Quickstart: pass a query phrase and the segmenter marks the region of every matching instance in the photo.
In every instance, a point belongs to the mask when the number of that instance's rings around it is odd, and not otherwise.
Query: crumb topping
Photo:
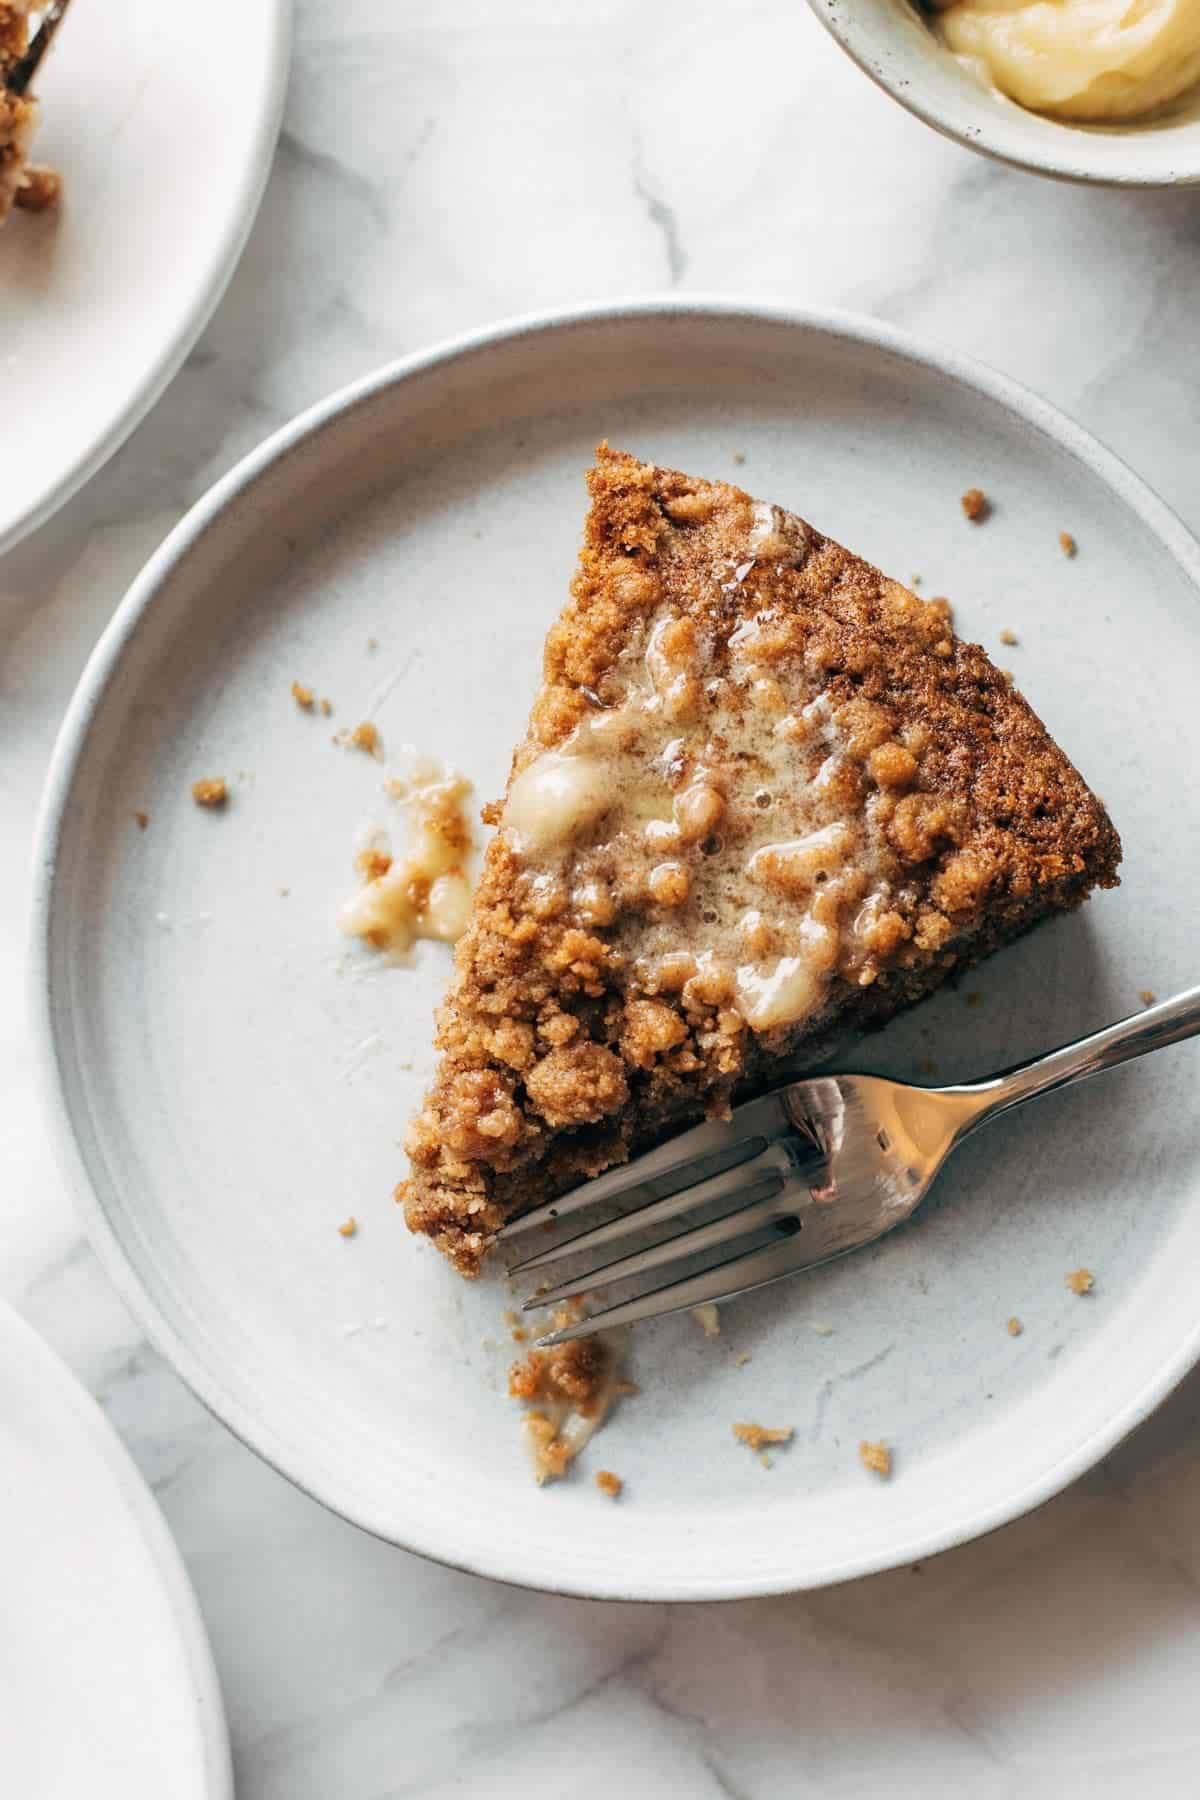
[[[865,1468],[885,1478],[889,1477],[892,1471],[892,1452],[886,1443],[863,1440],[859,1446],[860,1459]]]
[[[745,1445],[757,1454],[761,1452],[768,1446],[784,1445],[790,1442],[794,1434],[793,1427],[779,1428],[771,1428],[755,1422],[735,1422],[732,1427],[733,1435],[738,1442]]]
[[[227,782],[224,778],[204,778],[193,783],[192,796],[196,805],[209,809],[218,809],[225,806],[229,797]]]
[[[724,483],[700,481],[602,448],[589,479],[593,505],[570,603],[546,640],[545,678],[502,805],[484,812],[497,826],[438,1027],[439,1075],[406,1140],[413,1176],[397,1190],[412,1229],[430,1235],[464,1275],[476,1274],[490,1235],[507,1218],[624,1159],[651,1139],[732,1101],[846,1026],[881,1021],[1050,912],[1076,906],[1093,885],[1115,886],[1120,844],[1105,811],[984,651],[955,638],[945,600],[923,601],[796,517]]]
[[[629,1388],[620,1380],[621,1340],[612,1333],[600,1333],[543,1350],[534,1348],[509,1371],[509,1395],[527,1406],[523,1425],[537,1484],[561,1478],[607,1417],[617,1398]],[[562,1328],[576,1316],[568,1307],[555,1316],[555,1325]]]

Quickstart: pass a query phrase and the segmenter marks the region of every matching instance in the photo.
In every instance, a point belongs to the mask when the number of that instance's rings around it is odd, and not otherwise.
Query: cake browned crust
[[[588,479],[592,505],[570,601],[547,639],[543,685],[514,764],[468,927],[438,1023],[439,1072],[406,1141],[413,1174],[397,1190],[411,1230],[430,1236],[463,1275],[477,1274],[491,1234],[509,1217],[624,1159],[657,1137],[795,1068],[837,1029],[877,1024],[1051,913],[1075,908],[1094,886],[1115,886],[1121,845],[1104,809],[1012,684],[979,647],[956,639],[945,602],[925,602],[801,520],[726,484],[692,478],[602,447]]]

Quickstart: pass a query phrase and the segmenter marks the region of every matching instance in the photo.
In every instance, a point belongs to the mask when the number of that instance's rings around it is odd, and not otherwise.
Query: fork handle
[[[980,1104],[972,1126],[1037,1096],[1073,1084],[1149,1052],[1200,1034],[1200,987],[1194,987],[1071,1044],[1059,1048],[984,1082],[969,1084],[952,1091],[977,1096]]]

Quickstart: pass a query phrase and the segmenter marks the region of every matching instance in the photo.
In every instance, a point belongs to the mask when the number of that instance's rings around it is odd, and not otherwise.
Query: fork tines
[[[9,66],[3,77],[5,87],[10,94],[20,97],[26,93],[55,37],[58,29],[68,9],[71,0],[52,0],[42,11],[37,29],[25,52]]]

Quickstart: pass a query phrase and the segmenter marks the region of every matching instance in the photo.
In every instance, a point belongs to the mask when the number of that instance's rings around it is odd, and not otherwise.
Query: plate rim
[[[354,1490],[342,1491],[306,1466],[292,1439],[281,1440],[265,1414],[238,1400],[154,1303],[93,1188],[73,1123],[58,1058],[51,962],[55,866],[76,776],[95,715],[120,666],[126,645],[162,587],[229,506],[281,461],[331,423],[390,387],[490,348],[575,327],[713,319],[782,326],[889,353],[997,403],[1080,461],[1130,507],[1200,592],[1200,544],[1166,502],[1112,451],[1053,404],[973,356],[933,346],[905,329],[852,311],[702,294],[640,296],[523,313],[393,360],[308,407],[253,448],[191,507],[145,564],[118,606],[83,670],[57,737],[43,789],[35,832],[29,968],[34,1060],[41,1104],[59,1166],[96,1255],[145,1334],[203,1404],[245,1445],[305,1494],[375,1537],[463,1572],[564,1596],[626,1601],[703,1603],[808,1591],[892,1569],[985,1536],[1047,1502],[1084,1474],[1150,1415],[1200,1361],[1200,1320],[1134,1395],[1070,1452],[1053,1457],[1038,1477],[963,1519],[920,1529],[883,1551],[844,1554],[816,1574],[779,1572],[663,1581],[556,1572],[551,1578],[498,1545],[495,1556],[453,1555],[420,1542],[419,1520],[402,1535]]]
[[[95,1397],[90,1393],[56,1349],[8,1301],[0,1300],[0,1342],[8,1332],[20,1342],[30,1362],[40,1366],[45,1381],[60,1397],[65,1417],[69,1416],[116,1485],[120,1499],[132,1519],[167,1600],[189,1673],[192,1709],[197,1718],[204,1761],[203,1770],[209,1800],[234,1800],[232,1755],[222,1691],[204,1618],[180,1549],[158,1503],[127,1448]]]
[[[236,271],[256,221],[274,163],[289,83],[294,22],[294,0],[259,0],[269,11],[268,78],[252,149],[238,183],[229,219],[216,245],[204,281],[175,328],[134,389],[103,430],[87,443],[24,511],[0,527],[0,556],[6,553],[47,522],[96,475],[140,425],[167,390],[209,324]]]

